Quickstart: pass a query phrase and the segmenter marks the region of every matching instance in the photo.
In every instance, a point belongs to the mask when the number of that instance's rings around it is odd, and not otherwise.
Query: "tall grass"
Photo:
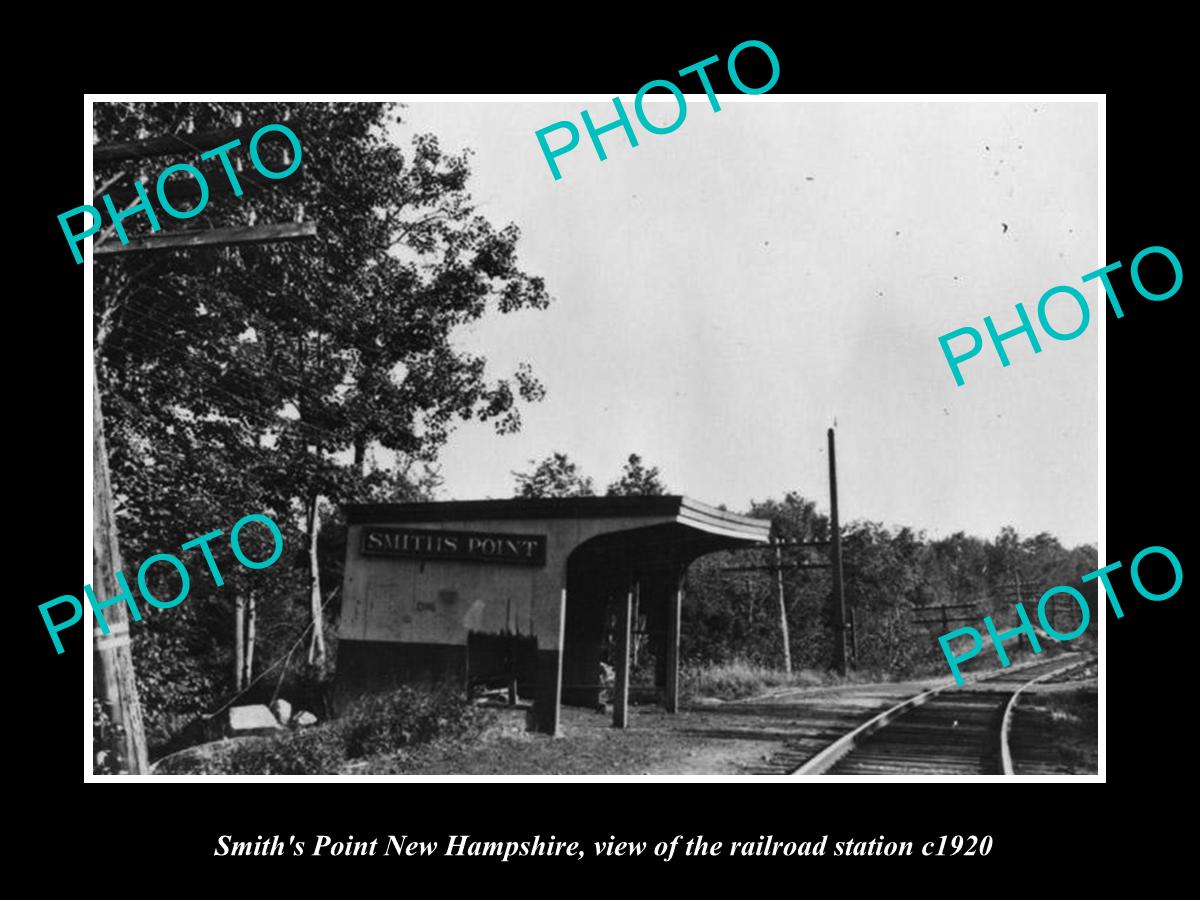
[[[743,660],[735,660],[727,663],[685,668],[681,674],[681,688],[685,698],[707,697],[725,700],[745,698],[763,693],[774,688],[814,686],[827,683],[826,677],[811,670],[796,671],[789,675],[780,670],[770,668]]]
[[[743,699],[781,688],[798,688],[892,681],[892,674],[874,669],[864,669],[850,672],[847,676],[841,676],[834,672],[809,669],[795,671],[790,675],[780,670],[742,659],[736,659],[728,662],[684,667],[681,671],[681,694],[684,699],[712,698],[724,700]]]

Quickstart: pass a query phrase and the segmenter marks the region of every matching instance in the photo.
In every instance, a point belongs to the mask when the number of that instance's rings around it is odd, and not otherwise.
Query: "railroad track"
[[[791,773],[795,775],[950,775],[1013,774],[1013,767],[1008,739],[1017,702],[1024,688],[1092,662],[1094,657],[1070,657],[1037,662],[1018,669],[1003,670],[977,678],[961,688],[952,684],[935,688],[894,705],[834,741]]]

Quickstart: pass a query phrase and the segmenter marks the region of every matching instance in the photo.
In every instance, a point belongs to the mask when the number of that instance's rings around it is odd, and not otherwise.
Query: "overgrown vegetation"
[[[1013,725],[1012,748],[1016,773],[1041,774],[1046,770],[1035,765],[1049,766],[1058,774],[1095,774],[1098,770],[1097,742],[1098,726],[1098,698],[1095,689],[1056,693],[1022,695],[1022,702],[1017,706]],[[1045,748],[1053,748],[1053,756],[1046,756]],[[1071,677],[1080,677],[1081,673],[1077,672]],[[1031,762],[1035,767],[1025,768]]]
[[[290,729],[276,736],[244,739],[217,745],[206,753],[185,753],[164,761],[158,774],[320,775],[339,773],[349,762],[389,754],[409,746],[437,740],[473,739],[491,721],[488,712],[472,705],[458,692],[405,687],[388,694],[366,698],[353,706],[344,717],[319,726]]]
[[[181,136],[180,153],[141,160],[97,163],[97,193],[114,192],[177,161],[202,166],[215,193],[197,223],[204,229],[315,221],[314,239],[116,256],[96,270],[94,328],[96,359],[123,561],[126,567],[218,528],[225,530],[247,513],[267,513],[284,532],[284,556],[265,577],[236,563],[223,536],[211,544],[224,584],[218,590],[197,550],[184,555],[192,576],[187,602],[161,613],[150,608],[131,633],[146,730],[151,749],[161,752],[189,721],[218,707],[296,646],[283,673],[282,695],[320,715],[322,692],[332,670],[345,534],[340,503],[427,500],[438,483],[436,455],[458,420],[485,420],[503,434],[519,429],[522,403],[540,400],[544,389],[527,364],[500,374],[455,342],[455,329],[488,316],[545,308],[551,299],[541,278],[523,271],[517,257],[518,227],[483,217],[471,197],[469,152],[447,153],[429,133],[402,139],[399,107],[390,103],[282,102],[96,103],[95,139],[106,144],[166,135],[191,136],[285,121],[300,135],[304,159],[295,175],[267,190],[249,190],[235,199],[216,188],[225,176]],[[169,566],[150,572],[153,594],[174,597],[180,585]],[[259,147],[267,167],[283,169],[287,142],[268,136]],[[239,702],[265,702],[276,690],[280,672],[272,672]],[[145,216],[131,215],[124,225],[135,237],[150,229]],[[249,540],[244,549],[253,559],[271,551]],[[297,675],[297,662],[314,671]]]
[[[313,728],[292,730],[275,737],[246,739],[232,743],[227,751],[204,759],[199,768],[190,770],[190,774],[287,775],[307,775],[336,774],[346,760],[343,736],[334,724]]]
[[[857,670],[898,678],[947,671],[936,637],[963,624],[981,628],[982,616],[993,615],[998,628],[1018,625],[1014,605],[1018,598],[1035,621],[1038,598],[1047,585],[1074,585],[1096,610],[1096,582],[1082,585],[1079,577],[1099,567],[1097,552],[1092,544],[1069,548],[1047,533],[1024,538],[1007,526],[992,540],[957,533],[937,540],[907,527],[895,529],[870,521],[854,521],[842,527],[845,602],[857,630]],[[688,571],[683,610],[682,657],[690,667],[715,667],[714,672],[780,669],[782,656],[778,585],[769,569],[774,556],[766,549],[709,555],[696,561]],[[831,614],[832,577],[828,568],[786,569],[783,588],[794,670],[826,673],[833,664],[836,629]],[[755,503],[746,513],[771,520],[776,534],[785,540],[824,541],[830,537],[829,522],[812,501],[792,492],[782,499]],[[787,550],[786,561],[823,562],[829,558],[821,546]],[[1069,601],[1056,610],[1059,631],[1071,630],[1078,621],[1078,609]],[[1095,644],[1094,626],[1072,645],[1082,650]],[[728,572],[729,567],[763,566],[761,571]],[[1014,643],[1008,651],[1017,658],[1024,652]],[[945,612],[947,627],[943,626],[942,605],[954,606]]]
[[[437,738],[458,738],[472,736],[478,732],[486,718],[481,710],[466,701],[458,691],[442,691],[432,692],[405,686],[391,693],[365,698],[356,705],[341,724],[347,756],[353,758],[372,756]]]
[[[818,687],[844,684],[875,683],[893,680],[893,673],[871,669],[853,669],[844,677],[829,669],[798,669],[789,674],[777,666],[763,665],[736,659],[730,662],[684,666],[680,673],[680,690],[685,700],[693,701],[703,698],[734,700],[757,696],[777,689]]]
[[[754,696],[775,688],[796,687],[808,687],[825,683],[825,679],[820,673],[804,670],[787,674],[780,669],[738,659],[724,663],[685,667],[680,674],[680,689],[684,699],[713,698],[724,700],[739,699]]]
[[[123,741],[116,740],[117,734],[108,711],[101,700],[93,699],[93,775],[119,774],[123,769],[117,756]]]

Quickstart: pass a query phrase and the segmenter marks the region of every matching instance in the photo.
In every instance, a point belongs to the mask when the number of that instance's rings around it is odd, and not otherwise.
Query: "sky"
[[[773,96],[721,97],[717,113],[702,95],[689,95],[686,119],[671,135],[651,135],[633,120],[640,145],[631,147],[620,129],[602,136],[609,159],[597,158],[578,115],[586,107],[598,126],[615,118],[611,101],[411,103],[394,136],[405,144],[415,132],[433,132],[446,150],[473,149],[470,191],[493,225],[518,224],[521,268],[544,278],[553,301],[549,309],[490,315],[455,334],[457,346],[488,358],[491,378],[505,377],[527,361],[548,389],[545,401],[523,406],[521,433],[499,437],[489,423],[461,423],[441,455],[442,500],[513,496],[514,475],[556,451],[568,454],[603,490],[633,452],[658,468],[670,491],[742,512],[754,501],[797,491],[828,511],[826,429],[836,423],[840,516],[914,527],[937,537],[960,531],[987,537],[1009,524],[1025,535],[1048,531],[1068,545],[1097,542],[1097,283],[1081,284],[1081,276],[1107,263],[1098,257],[1097,112],[1091,103],[812,103]],[[1041,354],[1021,335],[1005,343],[1013,364],[1004,369],[991,347],[963,365],[964,385],[956,387],[937,337],[967,325],[984,333],[983,317],[990,314],[1001,332],[1019,325],[1015,304],[1021,301],[1035,323],[1039,297],[1056,285],[1074,286],[1088,297],[1093,322],[1079,339],[1059,342],[1039,331]],[[554,181],[533,133],[563,119],[580,127],[581,145],[557,159],[563,178]],[[1058,296],[1047,308],[1051,324],[1071,332],[1081,316],[1073,301]],[[669,125],[677,110],[671,98],[646,105],[652,122]]]

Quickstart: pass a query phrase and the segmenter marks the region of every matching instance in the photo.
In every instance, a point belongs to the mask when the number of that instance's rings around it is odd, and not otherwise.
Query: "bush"
[[[389,753],[410,745],[440,738],[470,738],[479,734],[489,720],[487,714],[470,704],[460,692],[443,690],[434,692],[406,686],[388,694],[364,698],[352,707],[342,719],[314,727],[295,729],[262,738],[242,738],[183,751],[165,760],[157,770],[159,774],[219,774],[298,775],[338,774],[348,759]]]
[[[478,734],[486,718],[459,692],[447,690],[428,691],[408,686],[404,686],[388,694],[366,697],[354,705],[339,724],[343,733],[347,757],[354,758],[389,752],[409,745],[442,737],[464,737]]]
[[[199,752],[186,751],[163,763],[156,771],[160,774],[308,775],[337,774],[345,761],[344,743],[336,728],[324,727],[289,731],[277,736],[237,740],[203,749]]]
[[[116,733],[105,705],[98,699],[93,699],[93,775],[124,774],[117,761],[116,738],[121,735]]]
[[[293,730],[261,742],[239,743],[227,757],[227,767],[224,771],[229,774],[304,775],[337,774],[345,760],[344,742],[334,727]]]

